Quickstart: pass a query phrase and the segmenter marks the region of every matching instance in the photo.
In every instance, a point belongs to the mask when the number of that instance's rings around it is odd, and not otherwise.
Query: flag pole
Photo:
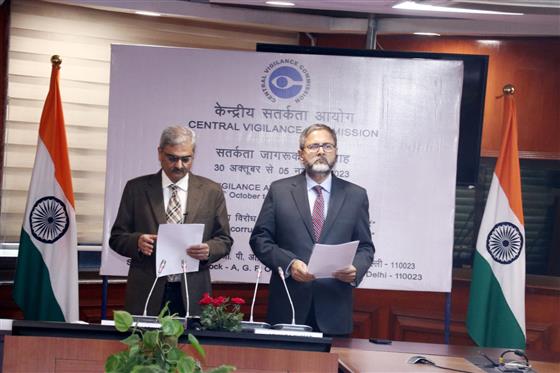
[[[101,316],[101,320],[103,320],[107,319],[107,308],[108,288],[108,276],[102,276],[102,295]]]
[[[452,292],[447,292],[445,297],[444,326],[444,344],[449,345],[450,343],[450,333],[451,311],[451,298]]]

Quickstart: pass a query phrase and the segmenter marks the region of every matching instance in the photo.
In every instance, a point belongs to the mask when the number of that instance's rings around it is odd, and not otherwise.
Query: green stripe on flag
[[[525,336],[505,299],[503,292],[490,266],[484,258],[476,251],[473,266],[472,281],[470,291],[471,292],[467,315],[467,328],[469,333],[472,338],[479,346],[490,347],[525,349]]]
[[[39,251],[35,246],[27,233],[22,228],[20,240],[18,259],[13,292],[14,299],[24,314],[25,320],[34,320],[65,321],[64,316],[53,292],[51,284],[48,270]]]

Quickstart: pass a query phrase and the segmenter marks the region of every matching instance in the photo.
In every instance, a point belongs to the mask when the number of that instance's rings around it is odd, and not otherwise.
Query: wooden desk
[[[496,362],[503,349],[480,348],[467,346],[455,346],[436,344],[404,342],[395,341],[390,345],[376,345],[364,339],[338,339],[333,342],[331,352],[339,354],[339,362],[341,370],[348,373],[381,372],[443,372],[443,370],[428,365],[412,364],[406,363],[412,355],[421,355],[428,358],[438,365],[446,367],[479,373],[484,371],[464,358],[471,356],[477,356],[479,351],[483,351]],[[531,366],[540,373],[560,373],[560,357],[548,354],[542,354],[538,358],[544,360],[535,360],[529,355]]]
[[[444,367],[479,373],[484,372],[464,358],[478,355],[478,351],[483,350],[495,361],[503,349],[483,349],[472,347],[395,341],[390,345],[376,345],[362,339],[335,339],[330,353],[232,346],[205,345],[208,357],[204,364],[208,368],[224,363],[236,365],[239,373],[287,372],[318,373],[337,372],[337,359],[340,370],[347,373],[382,372],[444,372],[430,365],[414,365],[406,363],[412,355],[421,355]],[[6,335],[5,339],[3,368],[5,373],[26,372],[102,372],[104,361],[108,355],[125,347],[117,340],[84,339],[49,337],[17,336]],[[540,373],[560,373],[560,356],[543,356],[541,361],[530,355],[532,366]],[[193,353],[191,346],[184,347]]]
[[[444,372],[440,369],[429,365],[421,364],[408,364],[407,360],[414,355],[410,353],[392,352],[368,351],[353,350],[341,348],[334,348],[335,352],[339,355],[339,363],[342,371],[349,373],[378,372],[414,372],[418,373],[431,372]],[[469,372],[478,373],[483,371],[463,358],[459,357],[438,356],[425,354],[423,355],[438,365]]]
[[[111,354],[124,349],[124,345],[118,341],[113,340],[23,336],[15,336],[7,335],[5,339],[3,369],[3,373],[15,373],[46,372],[59,373],[92,372],[102,372],[106,358]],[[338,356],[332,353],[279,349],[210,345],[205,345],[207,357],[202,363],[204,368],[215,367],[221,364],[228,364],[236,366],[239,373],[285,373],[290,372],[304,373],[313,372],[336,373],[338,365]],[[191,345],[182,345],[189,354],[196,355]]]

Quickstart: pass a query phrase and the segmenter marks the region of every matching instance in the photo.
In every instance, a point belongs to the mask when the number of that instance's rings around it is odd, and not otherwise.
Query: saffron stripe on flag
[[[50,88],[43,109],[40,122],[39,136],[49,153],[54,164],[56,179],[64,192],[65,196],[75,209],[75,204],[71,176],[70,164],[69,160],[64,118],[59,86],[59,68],[53,68],[50,84]]]
[[[497,161],[495,169],[495,173],[499,180],[500,184],[508,199],[511,208],[514,212],[521,224],[524,225],[524,218],[522,206],[519,160],[518,151],[518,130],[515,104],[512,97],[506,96],[504,99],[504,119],[505,133],[500,150],[500,155]]]

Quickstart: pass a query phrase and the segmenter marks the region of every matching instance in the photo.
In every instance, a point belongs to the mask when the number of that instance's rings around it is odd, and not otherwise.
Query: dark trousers
[[[313,331],[321,331],[317,324],[315,313],[315,305],[313,300],[305,323],[305,324],[312,327]],[[347,338],[351,336],[348,334],[339,335],[335,334],[330,334],[324,333],[325,338],[326,337],[332,337]]]
[[[315,307],[313,299],[312,302],[305,324],[311,327],[312,327],[313,331],[320,331],[320,330],[317,324],[315,314]]]
[[[181,282],[167,282],[165,288],[164,294],[161,306],[163,308],[167,302],[171,302],[167,305],[171,314],[176,314],[180,317],[185,317],[186,311],[183,303],[183,299],[181,291]]]

